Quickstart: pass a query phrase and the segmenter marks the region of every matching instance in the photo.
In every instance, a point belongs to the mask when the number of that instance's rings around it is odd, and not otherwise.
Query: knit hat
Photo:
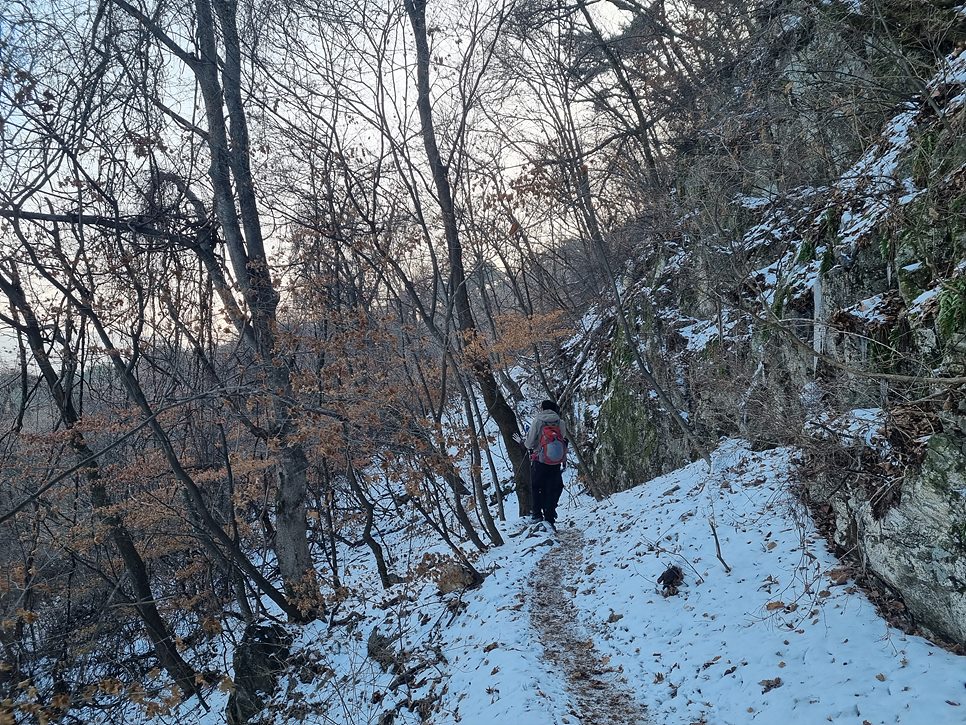
[[[543,400],[541,403],[541,410],[551,410],[559,415],[559,408],[557,404],[551,400]]]

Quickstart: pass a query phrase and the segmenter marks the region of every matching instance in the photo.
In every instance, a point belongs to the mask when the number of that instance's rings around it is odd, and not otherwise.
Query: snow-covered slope
[[[889,627],[840,569],[810,521],[787,493],[793,454],[787,448],[757,454],[734,441],[725,443],[715,455],[716,472],[710,476],[700,462],[597,504],[573,501],[565,509],[566,524],[583,534],[582,560],[561,587],[575,588],[581,626],[610,666],[648,708],[653,723],[856,723],[902,723],[906,725],[966,722],[966,671],[962,658]],[[467,609],[449,632],[445,648],[452,653],[450,690],[434,722],[579,723],[571,714],[567,680],[541,664],[542,646],[528,627],[531,603],[528,576],[545,551],[525,538],[490,556],[489,566],[499,567],[480,589],[466,595]],[[683,568],[686,582],[677,596],[661,597],[655,581],[669,563]],[[729,574],[716,556],[712,517]]]
[[[409,582],[363,603],[349,602],[337,616],[355,611],[353,625],[319,626],[302,631],[274,701],[272,723],[451,723],[525,725],[640,722],[619,699],[631,697],[646,709],[648,722],[666,725],[758,723],[815,725],[821,723],[928,725],[966,723],[966,669],[962,658],[890,627],[839,566],[801,507],[788,493],[794,473],[794,450],[752,451],[740,441],[724,441],[714,456],[713,474],[701,461],[598,503],[566,492],[557,535],[510,522],[506,545],[483,555],[476,565],[489,574],[479,588],[442,595],[430,582]],[[658,592],[657,578],[670,563],[682,568],[685,582],[677,595],[665,598]],[[180,722],[222,722],[220,693],[215,692],[209,716],[181,711]],[[385,667],[366,655],[373,628],[387,638]]]

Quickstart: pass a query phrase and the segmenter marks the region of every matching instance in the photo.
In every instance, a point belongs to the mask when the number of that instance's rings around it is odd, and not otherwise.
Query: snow
[[[940,288],[933,288],[922,293],[913,300],[912,305],[917,306],[921,306],[931,299],[938,296],[941,290]]]
[[[825,412],[806,422],[805,430],[819,437],[832,438],[847,446],[859,445],[875,450],[882,456],[888,455],[891,450],[891,445],[883,434],[888,421],[888,412],[880,408],[859,408],[837,415]]]
[[[911,102],[885,126],[880,141],[871,146],[836,185],[840,192],[855,194],[857,204],[844,211],[838,233],[839,239],[837,250],[846,260],[853,255],[858,244],[892,211],[893,203],[902,206],[910,204],[923,194],[924,190],[917,188],[911,178],[897,178],[897,172],[901,159],[911,146],[913,137],[912,133],[922,109],[920,105]],[[966,84],[966,53],[947,58],[942,68],[928,84],[928,92],[935,94],[944,84],[957,85]],[[940,115],[949,116],[966,100],[966,92],[962,92],[944,104]]]
[[[772,262],[751,274],[758,283],[762,304],[772,304],[780,287],[787,286],[793,295],[801,295],[814,286],[821,264],[803,259],[789,250],[802,245],[801,238],[809,230],[822,234],[830,213],[840,210],[834,247],[836,261],[846,267],[851,265],[860,247],[875,238],[876,232],[889,217],[919,199],[926,192],[900,170],[908,165],[909,154],[915,147],[916,134],[935,123],[924,98],[904,104],[883,129],[878,140],[869,146],[857,161],[829,188],[804,188],[787,191],[783,200],[738,195],[733,200],[738,206],[762,212],[760,220],[743,234],[740,247],[750,252],[764,253],[763,260]],[[960,93],[942,101],[939,116],[950,117],[966,100],[966,52],[947,57],[936,74],[926,86],[926,92],[934,98],[943,99],[950,85]],[[860,4],[856,0],[849,8],[860,13]],[[773,249],[778,242],[784,244],[783,249]]]
[[[672,308],[668,308],[661,311],[666,322],[675,329],[684,341],[684,349],[689,353],[701,353],[713,341],[732,341],[746,338],[746,326],[740,323],[747,323],[748,318],[731,309],[723,309],[720,320],[720,328],[718,319],[704,320],[685,315]],[[686,386],[685,380],[679,376],[677,383],[683,390]]]
[[[887,626],[857,588],[837,576],[836,561],[797,504],[786,494],[794,453],[786,449],[754,454],[742,442],[728,441],[715,453],[715,474],[709,476],[704,462],[695,464],[599,503],[572,501],[563,509],[567,524],[584,533],[583,565],[564,586],[575,587],[580,623],[614,670],[627,680],[656,723],[820,723],[948,723],[964,721],[956,703],[964,704],[962,659]],[[532,640],[519,592],[541,552],[525,539],[491,555],[489,566],[500,566],[479,590],[465,597],[468,607],[447,648],[453,651],[451,691],[458,694],[458,707],[433,720],[438,723],[568,723],[571,704],[560,676],[544,667],[539,643]],[[664,599],[655,590],[657,576],[672,562],[684,568],[686,584],[678,596]],[[713,511],[724,560],[734,569],[729,575],[717,559],[708,519]],[[782,685],[765,692],[762,682],[781,678]],[[481,649],[495,641],[499,645],[484,656]]]
[[[966,53],[959,52],[959,54],[948,58],[946,64],[930,82],[929,89],[933,91],[943,84],[966,85]],[[963,105],[966,101],[966,89],[946,103],[946,115]]]
[[[766,207],[772,203],[773,199],[768,197],[762,197],[746,195],[739,195],[735,197],[734,203],[742,207],[751,210],[761,209]]]
[[[941,287],[937,287],[924,291],[913,300],[908,307],[908,314],[911,316],[921,316],[932,306],[937,303],[939,295],[941,291]]]
[[[677,330],[683,336],[686,341],[686,349],[690,352],[698,352],[706,348],[708,344],[718,336],[718,328],[715,322],[708,321],[700,321]],[[734,326],[733,322],[728,328],[728,332]]]
[[[888,123],[883,131],[881,140],[868,149],[849,171],[845,173],[838,187],[845,191],[854,190],[860,181],[870,180],[878,186],[884,182],[894,181],[894,174],[902,151],[910,141],[910,134],[920,110],[911,104]]]
[[[480,556],[474,565],[488,576],[479,588],[442,595],[431,582],[417,579],[345,604],[335,618],[355,610],[360,621],[350,627],[317,623],[300,631],[290,661],[308,662],[318,676],[304,679],[295,667],[275,695],[275,705],[296,708],[290,716],[275,715],[275,723],[375,723],[390,706],[442,693],[441,708],[429,718],[435,724],[579,725],[588,715],[565,675],[552,665],[533,623],[533,577],[545,555],[566,537],[580,544],[577,564],[557,583],[576,608],[575,621],[568,623],[606,665],[599,675],[646,707],[651,722],[667,725],[751,723],[809,725],[825,722],[919,725],[964,722],[965,699],[963,658],[890,627],[842,570],[800,504],[789,495],[797,454],[790,448],[755,453],[743,441],[725,440],[714,454],[712,472],[700,461],[600,502],[571,493],[579,487],[571,480],[561,505],[560,533],[554,536],[522,527],[519,521],[503,524],[507,543]],[[406,686],[366,656],[366,641],[373,627],[397,640],[409,663],[433,660]],[[825,424],[870,444],[885,418],[880,409],[860,409]],[[157,722],[221,724],[227,695],[216,689],[209,695],[210,713],[183,708]],[[679,595],[663,598],[655,581],[670,563],[685,571]],[[351,562],[359,582],[373,577],[364,558]],[[419,715],[401,706],[394,723],[421,723]],[[715,554],[713,522],[728,571]],[[410,545],[416,559],[429,549],[416,542]]]
[[[889,318],[887,309],[888,301],[881,293],[872,297],[863,300],[843,310],[844,313],[856,319],[861,320],[867,323],[881,323],[886,322]]]
[[[580,333],[590,333],[599,327],[602,323],[604,319],[602,314],[597,306],[592,306],[575,325],[575,329],[580,331],[572,337],[571,341],[578,341],[580,338]]]
[[[538,725],[555,721],[555,711],[567,711],[568,701],[566,684],[552,672],[543,659],[543,653],[530,626],[530,616],[522,593],[537,552],[526,550],[534,545],[532,539],[523,539],[494,559],[490,566],[499,566],[479,590],[464,598],[469,607],[449,634],[445,651],[451,654],[448,670],[450,691],[454,694],[453,701],[435,722],[507,722]],[[515,562],[505,556],[512,552],[520,556]],[[483,650],[495,643],[489,653]]]
[[[713,474],[697,463],[599,503],[568,493],[562,512],[568,531],[580,537],[581,564],[559,583],[569,589],[577,613],[573,626],[583,632],[611,671],[648,709],[652,722],[668,725],[753,723],[966,724],[963,659],[888,626],[858,588],[838,575],[838,563],[789,492],[795,452],[785,449],[756,453],[740,442],[727,440],[715,454]],[[366,548],[340,550],[348,596],[332,616],[337,620],[353,613],[356,622],[296,628],[291,662],[310,662],[315,676],[304,676],[296,664],[275,695],[275,722],[374,723],[396,706],[396,725],[422,721],[406,704],[439,697],[441,706],[429,719],[435,723],[579,724],[581,705],[568,678],[550,664],[532,620],[531,575],[554,543],[543,536],[516,535],[520,523],[501,524],[506,544],[477,556],[473,564],[488,576],[478,589],[444,595],[425,577],[381,591]],[[809,292],[817,324],[826,319],[820,274],[825,247],[805,256],[806,244],[826,240],[826,227],[837,229],[836,260],[846,263],[887,217],[924,193],[899,170],[910,148],[920,108],[907,106],[886,126],[881,137],[833,187],[791,189],[781,198],[742,195],[735,203],[761,215],[736,245],[760,268],[751,274],[766,305],[774,304],[780,287],[786,303]],[[836,415],[821,411],[821,391],[802,390],[812,412],[808,430],[890,456],[882,409],[859,409]],[[399,574],[427,555],[447,555],[433,534],[413,539],[411,531],[378,532]],[[391,636],[408,663],[425,664],[411,683],[402,683],[367,656],[367,638],[374,628]],[[184,705],[156,721],[221,725],[228,693],[215,689],[207,694],[208,714]],[[717,322],[678,317],[671,322],[682,335],[688,352],[699,352],[718,335]],[[610,311],[602,307],[588,311],[564,349],[577,354],[609,323]],[[656,590],[656,579],[671,562],[685,569],[685,583],[678,595],[664,599]],[[944,84],[966,82],[966,52],[927,85],[930,93]],[[869,321],[881,320],[883,299],[874,297],[853,304],[848,313]],[[235,632],[226,633],[222,654],[207,662],[229,674]],[[939,287],[924,292],[908,306],[908,314],[922,314],[936,303]],[[676,271],[689,261],[679,250],[660,272]],[[710,521],[714,523],[729,573],[717,557]],[[965,92],[944,105],[946,116],[966,100]],[[595,418],[600,405],[588,403],[578,416]],[[724,317],[725,335],[733,334],[734,318]],[[600,388],[600,375],[581,384]],[[583,488],[571,480],[569,491]]]
[[[910,178],[902,179],[902,186],[905,193],[899,197],[898,202],[900,206],[908,205],[917,199],[926,192],[926,189],[921,189],[916,187],[914,181]]]
[[[762,302],[769,306],[773,304],[777,293],[780,288],[786,288],[790,299],[798,298],[813,290],[819,282],[822,263],[821,258],[815,259],[805,263],[796,262],[797,254],[794,248],[772,264],[752,272],[751,279],[757,282]],[[824,250],[820,247],[815,254],[819,254]]]

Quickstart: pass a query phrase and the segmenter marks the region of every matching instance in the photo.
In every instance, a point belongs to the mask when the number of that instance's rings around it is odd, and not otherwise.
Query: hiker
[[[562,472],[566,464],[566,454],[568,442],[566,435],[566,426],[559,414],[559,407],[552,400],[543,400],[531,422],[524,443],[530,453],[531,461],[532,520],[537,521],[547,521],[552,527],[556,520],[556,508],[563,490]]]

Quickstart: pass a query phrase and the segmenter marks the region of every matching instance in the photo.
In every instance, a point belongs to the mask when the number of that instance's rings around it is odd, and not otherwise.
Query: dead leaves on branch
[[[494,316],[496,332],[492,339],[475,330],[464,335],[463,355],[467,361],[473,364],[494,359],[500,361],[504,365],[511,365],[521,356],[532,354],[533,344],[552,343],[556,344],[572,334],[572,330],[564,318],[564,311],[557,310],[551,312],[526,315],[519,313],[511,313]]]

